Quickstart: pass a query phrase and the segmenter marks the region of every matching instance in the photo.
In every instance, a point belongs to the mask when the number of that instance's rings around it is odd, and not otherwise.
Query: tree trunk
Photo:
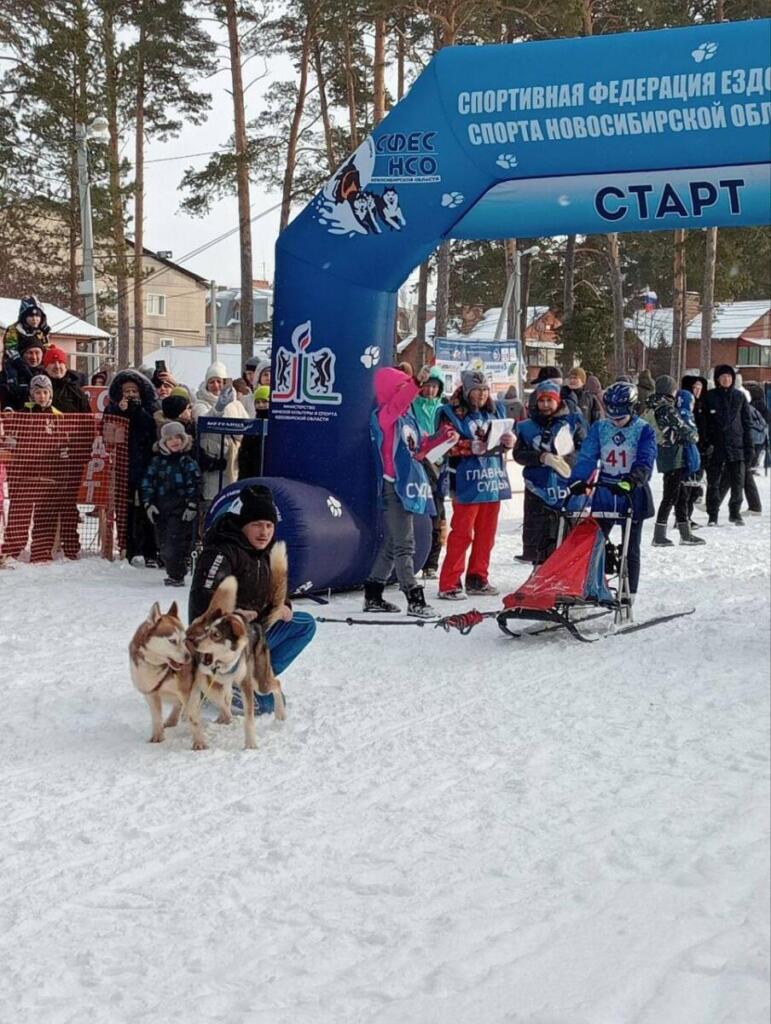
[[[449,313],[449,284],[452,255],[451,250],[451,243],[448,239],[440,244],[437,253],[437,282],[436,305],[435,337],[446,337]]]
[[[373,69],[374,75],[374,82],[373,87],[374,97],[373,122],[375,126],[385,118],[385,101],[386,97],[385,80],[386,59],[385,55],[386,33],[386,19],[378,16],[375,20],[375,36]]]
[[[700,370],[703,375],[708,376],[712,363],[712,329],[718,230],[715,226],[706,230],[706,248],[704,268],[703,292],[700,346]]]
[[[524,342],[528,324],[529,295],[530,287],[531,253],[522,257],[520,263],[521,282],[520,283],[520,297],[521,307],[519,311],[520,323],[519,337]]]
[[[235,132],[235,149],[237,164],[237,182],[241,260],[241,305],[240,316],[242,365],[253,355],[254,341],[253,287],[252,278],[252,242],[250,208],[248,151],[245,116],[242,71],[237,17],[236,0],[225,0],[226,17],[228,31]]]
[[[288,137],[286,163],[283,182],[282,201],[279,232],[283,231],[288,224],[291,211],[291,203],[298,142],[303,112],[306,98],[310,51],[312,32],[311,15],[308,14],[303,37],[300,72],[296,102]]]
[[[332,174],[335,170],[337,165],[335,156],[332,126],[326,89],[326,79],[324,74],[321,47],[317,36],[314,36],[312,51],[315,73],[318,85],[320,110],[324,131],[326,153],[328,168]]]
[[[613,305],[613,322],[615,371],[617,375],[626,373],[626,360],[624,330],[624,317],[623,284],[621,272],[619,239],[617,233],[609,233],[607,237],[610,279]]]
[[[406,27],[404,18],[401,16],[397,22],[397,100],[401,100],[404,96],[405,88],[406,43],[405,36]]]
[[[118,117],[118,70],[115,48],[116,44],[113,15],[108,6],[104,11],[103,34],[106,86],[105,91],[106,113],[109,129],[109,187],[111,218],[111,229],[117,296],[116,300],[118,325],[118,351],[117,356],[118,370],[129,366],[130,347],[128,301],[128,282],[129,278],[124,220],[124,201],[121,189],[119,148],[120,140]]]
[[[576,235],[568,235],[566,244],[564,270],[563,295],[563,322],[567,322],[572,318],[574,310],[575,253],[576,245]]]
[[[511,277],[515,272],[517,249],[517,239],[512,238],[504,240],[504,252],[507,289]],[[517,335],[517,326],[515,322],[517,314],[513,302],[513,292],[512,295],[512,301],[510,301],[507,310],[507,319],[506,328],[507,338],[511,340],[516,339]],[[501,301],[504,302],[505,294]]]
[[[144,318],[143,273],[144,168],[144,117],[145,83],[144,48],[146,33],[145,27],[143,23],[140,28],[139,41],[137,49],[135,135],[134,248],[134,322],[133,357],[135,367],[143,364],[143,322]]]
[[[674,233],[673,286],[673,325],[670,373],[679,382],[682,368],[683,338],[683,331],[686,283],[685,276],[685,240],[686,234],[683,229],[676,229]]]
[[[351,150],[355,150],[359,145],[357,124],[358,120],[355,81],[350,33],[350,29],[346,26],[345,33],[345,73],[347,98],[349,118],[350,144]]]
[[[420,366],[429,361],[426,357],[427,353],[426,334],[427,308],[427,299],[429,268],[428,261],[424,261],[419,268],[416,322],[416,331],[417,351],[419,355]],[[415,366],[416,370],[420,368]]]

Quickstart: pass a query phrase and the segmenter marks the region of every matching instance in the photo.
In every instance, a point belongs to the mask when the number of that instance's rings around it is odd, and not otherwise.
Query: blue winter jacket
[[[591,427],[578,456],[571,480],[588,480],[599,466],[599,488],[592,498],[592,508],[597,511],[616,511],[622,516],[628,507],[626,498],[613,495],[606,487],[627,480],[634,484],[631,499],[634,521],[652,517],[654,513],[653,499],[648,482],[656,464],[657,445],[655,430],[641,418],[634,415],[626,426],[620,428],[608,419],[595,422]]]
[[[587,432],[586,420],[581,413],[570,411],[564,403],[553,417],[544,417],[536,409],[527,420],[520,422],[517,426],[517,442],[513,453],[514,461],[524,467],[523,474],[526,487],[548,505],[556,508],[561,507],[567,494],[568,480],[540,461],[543,453],[556,454],[554,440],[559,432],[564,429],[571,433],[576,451],[580,449]],[[572,465],[576,455],[571,455],[566,460]]]

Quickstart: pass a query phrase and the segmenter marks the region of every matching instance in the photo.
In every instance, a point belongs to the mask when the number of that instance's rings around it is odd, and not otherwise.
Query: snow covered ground
[[[320,626],[316,642],[285,675],[289,721],[258,721],[259,750],[243,752],[241,727],[207,726],[212,749],[193,754],[185,724],[162,745],[148,745],[149,711],[129,681],[126,646],[154,599],[169,603],[159,573],[95,561],[0,571],[0,658],[4,709],[0,801],[0,1021],[4,1024],[209,1024],[759,1024],[768,1020],[769,630],[769,516],[741,528],[702,531],[707,547],[652,550],[646,529],[639,619],[695,604],[696,615],[635,635],[583,646],[560,634],[513,641],[485,622],[466,638],[429,629]],[[509,590],[527,574],[516,562],[520,506],[508,506],[495,556],[494,582]],[[360,598],[336,597],[325,615],[356,612]]]

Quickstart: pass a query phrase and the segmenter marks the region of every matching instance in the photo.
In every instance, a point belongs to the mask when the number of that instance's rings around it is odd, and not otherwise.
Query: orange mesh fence
[[[25,412],[5,412],[0,417],[0,556],[40,562],[62,557],[73,559],[87,553],[113,559],[125,544],[127,506],[128,426],[122,418],[87,414],[64,414]]]

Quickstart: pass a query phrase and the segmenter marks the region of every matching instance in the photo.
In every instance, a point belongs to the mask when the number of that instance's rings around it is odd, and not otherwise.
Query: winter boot
[[[718,518],[717,514],[713,515],[710,515],[708,520],[707,527],[718,527]]]
[[[436,617],[437,613],[431,606],[426,604],[424,594],[423,588],[417,585],[407,593],[408,605],[407,614],[414,617],[426,619]]]
[[[731,524],[738,526],[744,526],[745,522],[741,514],[737,512],[737,513],[729,516],[729,520]]]
[[[468,575],[466,578],[466,584],[465,588],[468,596],[494,596],[499,594],[499,591],[480,576],[476,575]]]
[[[401,609],[394,604],[385,600],[383,596],[384,584],[373,581],[366,581],[364,588],[364,598],[363,611],[371,613],[400,613]]]
[[[667,547],[674,546],[672,541],[667,538],[667,523],[655,523],[654,535],[652,543],[653,546]]]
[[[681,545],[693,545],[693,546],[706,544],[706,541],[702,538],[695,536],[693,533],[689,522],[685,522],[681,523],[677,523],[677,528],[680,534],[680,541]]]

